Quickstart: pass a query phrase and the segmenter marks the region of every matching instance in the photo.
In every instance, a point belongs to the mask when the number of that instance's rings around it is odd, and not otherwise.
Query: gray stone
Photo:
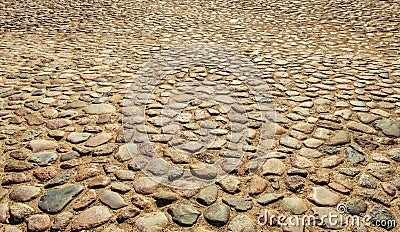
[[[353,215],[359,215],[366,212],[368,207],[366,203],[363,200],[359,199],[352,199],[344,203],[345,207],[346,205],[346,212]]]
[[[271,193],[264,195],[259,198],[258,198],[257,202],[262,205],[267,205],[277,201],[283,198],[284,196],[283,194],[275,193]]]
[[[40,166],[47,166],[52,164],[56,161],[58,157],[56,153],[52,152],[45,152],[43,153],[37,153],[30,156],[28,160],[31,162],[38,164]]]
[[[360,186],[365,188],[376,189],[377,187],[377,185],[375,181],[370,177],[368,175],[362,174],[359,179],[358,184]]]
[[[362,163],[365,159],[364,154],[359,151],[361,150],[357,150],[351,147],[349,147],[345,149],[345,153],[347,157],[348,160],[353,164],[357,164]]]
[[[376,121],[374,125],[376,129],[380,130],[384,134],[388,136],[396,137],[396,138],[400,137],[400,123],[389,119],[384,119]]]
[[[210,205],[216,201],[218,196],[218,188],[214,185],[210,185],[200,190],[198,194],[197,201],[202,204],[206,205]]]
[[[138,231],[149,232],[161,232],[168,224],[168,220],[166,216],[161,212],[156,212],[158,213],[149,214],[141,217],[137,219],[135,223],[135,227]]]
[[[102,203],[108,206],[113,209],[117,209],[122,208],[128,205],[124,200],[118,193],[108,190],[103,190],[100,194],[99,199]]]
[[[38,205],[40,209],[48,213],[55,213],[59,212],[64,208],[79,194],[85,189],[82,185],[71,185],[62,188],[50,190],[43,195],[40,199]]]
[[[400,162],[400,148],[395,148],[390,150],[389,150],[387,154],[389,157],[395,161]]]
[[[284,198],[282,201],[282,209],[285,211],[298,215],[304,213],[308,208],[305,201],[303,199],[296,197],[287,197],[289,198]]]
[[[216,204],[212,206],[211,206],[204,211],[204,216],[207,221],[208,222],[212,225],[217,226],[221,226],[225,225],[228,221],[230,216],[230,211],[228,207],[224,205],[220,204]]]
[[[187,204],[180,204],[173,206],[169,207],[168,212],[169,213],[171,214],[173,221],[180,225],[185,226],[190,226],[194,224],[197,220],[200,214],[201,214],[199,210],[195,207],[193,205]]]
[[[237,198],[230,197],[228,198],[223,198],[222,201],[226,204],[234,208],[235,210],[240,211],[247,211],[251,209],[252,209],[253,205],[252,199],[250,198],[241,198],[237,197]]]

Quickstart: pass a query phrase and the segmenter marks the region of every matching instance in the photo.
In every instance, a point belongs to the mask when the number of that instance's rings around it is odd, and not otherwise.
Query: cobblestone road
[[[16,1],[2,0],[0,4],[0,178],[0,225],[1,231],[203,231],[324,231],[328,229],[346,231],[398,231],[400,222],[400,54],[400,4],[399,0],[237,1],[142,1],[56,0]],[[278,216],[294,216],[313,215],[312,221],[317,224],[293,225],[287,220],[276,221]],[[350,216],[361,220],[358,226],[335,221],[338,216]],[[323,215],[334,215],[331,221]]]

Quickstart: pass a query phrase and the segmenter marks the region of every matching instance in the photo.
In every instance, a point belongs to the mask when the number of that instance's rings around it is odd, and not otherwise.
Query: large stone
[[[103,144],[108,142],[113,138],[113,134],[112,133],[108,133],[104,132],[106,133],[101,133],[91,137],[88,141],[87,139],[86,146],[92,147],[95,147]]]
[[[47,140],[41,139],[39,140],[31,140],[29,143],[29,147],[34,153],[43,151],[48,150],[53,150],[57,147],[57,143]]]
[[[138,231],[145,232],[161,232],[168,224],[168,220],[164,213],[160,212],[155,213],[151,214],[144,216],[143,216],[137,219],[135,223],[135,226]]]
[[[210,185],[200,190],[198,194],[197,201],[202,204],[206,205],[210,205],[216,201],[218,196],[218,188],[214,185]]]
[[[67,137],[67,141],[68,141],[75,144],[78,143],[84,142],[84,141],[88,140],[91,135],[90,133],[85,133],[74,132],[70,133]]]
[[[194,224],[201,213],[200,212],[197,208],[192,205],[188,204],[178,204],[180,205],[171,206],[168,210],[172,217],[173,221],[180,225],[185,226],[190,226]]]
[[[396,138],[400,137],[400,123],[389,119],[384,119],[376,121],[374,125],[376,129],[380,130],[384,134],[388,136],[396,137]]]
[[[50,190],[43,195],[40,199],[38,205],[40,209],[48,213],[58,213],[64,208],[79,194],[85,189],[82,185],[71,185],[69,186],[57,189]]]
[[[265,175],[283,175],[286,170],[286,166],[282,161],[278,159],[273,158],[267,160],[262,167],[262,174]]]
[[[289,198],[284,198],[282,201],[282,208],[283,210],[297,215],[300,214],[304,213],[308,208],[306,203],[303,199],[296,197],[287,197]]]
[[[94,228],[104,224],[110,220],[113,215],[108,209],[107,207],[103,206],[94,206],[90,208],[77,215],[71,226],[72,230],[76,231],[93,229]]]
[[[309,200],[317,205],[322,206],[335,206],[339,203],[340,199],[340,196],[337,194],[324,187],[314,187],[313,186],[312,191],[308,197]]]
[[[84,108],[83,107],[83,111],[88,114],[92,114],[96,115],[103,114],[115,113],[116,111],[115,107],[113,105],[107,104],[93,104],[88,106]]]
[[[385,182],[383,181],[388,181],[392,180],[392,179],[395,174],[395,170],[392,166],[392,165],[381,163],[369,163],[366,167],[366,171],[373,176],[379,180]]]
[[[220,204],[216,204],[212,206],[211,206],[207,209],[204,212],[204,216],[207,221],[212,225],[218,226],[222,226],[226,224],[228,222],[230,215],[230,211],[228,207],[224,205]]]
[[[102,203],[108,206],[113,209],[117,209],[122,208],[128,205],[124,200],[118,193],[108,190],[103,190],[100,194],[99,198]]]
[[[47,231],[50,227],[50,218],[48,215],[42,214],[35,214],[37,215],[33,215],[27,218],[26,221],[28,231],[35,232],[40,232]]]
[[[29,201],[35,198],[39,195],[41,191],[39,187],[25,185],[21,185],[14,188],[14,189],[10,194],[9,198],[15,201],[22,202],[24,202]]]
[[[389,150],[387,154],[389,157],[395,161],[400,162],[400,148],[395,148],[390,150]]]
[[[238,211],[247,211],[251,209],[252,209],[253,205],[252,199],[250,198],[231,197],[227,197],[229,198],[223,198],[222,201],[226,204]]]
[[[340,130],[342,131],[339,131],[326,142],[327,145],[332,146],[343,145],[351,142],[351,138],[350,133],[349,133],[346,131]]]

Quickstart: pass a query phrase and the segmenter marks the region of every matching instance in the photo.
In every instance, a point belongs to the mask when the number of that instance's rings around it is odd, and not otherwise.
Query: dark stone
[[[41,197],[39,202],[38,205],[41,210],[46,212],[49,213],[57,213],[59,212],[64,208],[79,194],[85,189],[82,185],[71,185],[66,187],[57,189],[51,190],[47,192]]]

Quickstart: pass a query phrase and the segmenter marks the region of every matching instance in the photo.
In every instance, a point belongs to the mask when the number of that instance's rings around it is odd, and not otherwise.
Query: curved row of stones
[[[343,215],[371,216],[372,221],[400,219],[399,135],[400,89],[399,32],[399,4],[395,1],[280,1],[276,2],[242,1],[216,1],[205,4],[199,1],[160,1],[156,4],[145,1],[51,1],[1,1],[0,6],[7,11],[0,15],[0,146],[1,150],[0,229],[6,231],[69,231],[73,230],[114,231],[169,231],[184,230],[190,226],[197,231],[323,231],[327,229],[350,231],[376,231],[397,230],[392,223],[381,228],[371,225],[350,226],[324,221],[318,226],[284,226],[259,224],[258,220],[267,209],[270,215],[316,215],[317,220],[328,214],[339,215],[336,206],[343,203],[347,209]],[[266,161],[259,170],[246,163],[214,184],[191,190],[171,188],[159,183],[139,170],[138,162],[129,153],[136,147],[125,143],[127,133],[123,127],[125,102],[132,92],[130,88],[140,73],[142,64],[183,44],[213,43],[239,52],[255,64],[269,88],[268,94],[274,96],[276,115],[265,115],[277,130],[270,152],[261,153]],[[190,87],[210,78],[212,67],[194,64],[173,73],[155,88],[154,96],[161,100],[164,85],[179,90],[176,80],[186,76]],[[226,145],[211,156],[189,155],[189,161],[180,153],[168,154],[157,152],[160,157],[180,166],[210,163],[228,148],[228,136],[220,135],[215,141],[226,139]],[[195,103],[193,107],[184,107],[183,114],[199,108],[210,114],[210,119],[227,131],[217,118],[224,117],[228,124],[232,122],[222,107],[201,107]],[[147,108],[144,123],[161,131],[162,123],[157,121],[160,112]],[[250,117],[246,129],[257,131],[257,116]],[[179,124],[181,133],[196,130],[190,123]],[[154,136],[150,135],[149,143],[157,144],[166,143]],[[255,146],[260,137],[246,141]],[[195,72],[196,67],[207,71]],[[226,77],[211,82],[225,81]]]

